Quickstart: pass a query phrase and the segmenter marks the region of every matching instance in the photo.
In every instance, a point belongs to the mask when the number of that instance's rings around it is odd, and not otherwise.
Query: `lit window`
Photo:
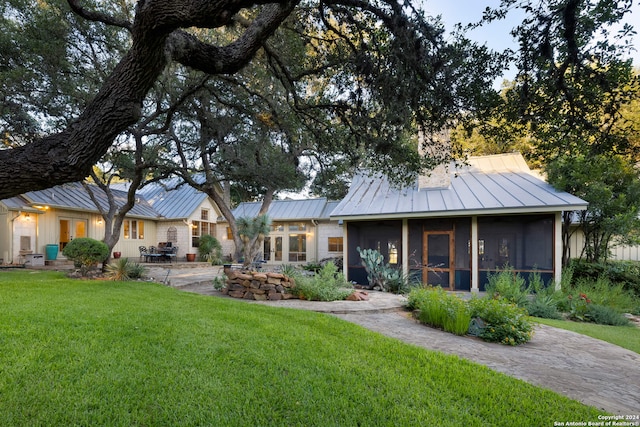
[[[123,231],[124,239],[144,239],[144,222],[140,220],[125,220],[123,223]]]
[[[333,252],[343,252],[343,237],[329,237],[328,240],[328,251]]]
[[[396,241],[390,241],[392,242],[388,242],[389,264],[398,264],[398,242]]]

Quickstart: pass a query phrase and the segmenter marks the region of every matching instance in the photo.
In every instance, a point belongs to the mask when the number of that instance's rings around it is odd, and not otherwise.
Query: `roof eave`
[[[330,219],[334,220],[352,221],[390,219],[410,219],[436,217],[487,216],[487,215],[518,214],[553,213],[557,212],[579,210],[586,210],[588,205],[584,205],[542,206],[538,207],[503,208],[489,209],[465,210],[457,210],[424,212],[385,213],[377,214],[345,215],[331,215]]]

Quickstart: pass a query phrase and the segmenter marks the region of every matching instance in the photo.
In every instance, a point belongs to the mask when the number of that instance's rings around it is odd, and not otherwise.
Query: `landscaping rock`
[[[365,301],[369,300],[368,292],[357,290],[350,295],[345,299],[348,301]]]
[[[224,272],[227,277],[222,293],[235,298],[263,300],[284,300],[296,298],[290,290],[296,286],[294,280],[283,274],[279,273],[273,273],[251,272],[230,270]]]

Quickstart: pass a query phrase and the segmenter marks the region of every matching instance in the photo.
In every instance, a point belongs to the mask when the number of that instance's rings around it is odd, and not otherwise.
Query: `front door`
[[[455,274],[454,267],[454,236],[453,231],[426,231],[424,234],[423,260],[425,260],[422,269],[422,277],[423,283],[434,286],[441,286],[443,289],[454,290],[454,278]]]
[[[59,244],[61,252],[67,244],[72,240],[76,238],[86,237],[87,229],[87,220],[79,219],[73,219],[61,218],[59,221],[59,228],[60,232],[59,237]]]

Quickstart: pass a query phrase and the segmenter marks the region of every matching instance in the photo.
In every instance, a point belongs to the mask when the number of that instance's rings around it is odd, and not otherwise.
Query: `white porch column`
[[[471,261],[471,292],[479,292],[479,274],[478,251],[478,225],[477,216],[471,216],[471,240],[470,244],[471,254],[470,253]]]
[[[562,264],[562,253],[563,249],[562,238],[562,212],[555,212],[554,233],[554,258],[553,262],[555,287],[556,290],[561,290]]]
[[[338,223],[342,226],[343,244],[343,271],[344,277],[348,280],[352,280],[348,275],[348,264],[349,266],[348,257],[348,244],[347,225],[347,221],[341,221]]]
[[[404,277],[408,277],[409,273],[409,232],[408,219],[402,219],[402,247],[401,251],[402,257],[402,269]]]

